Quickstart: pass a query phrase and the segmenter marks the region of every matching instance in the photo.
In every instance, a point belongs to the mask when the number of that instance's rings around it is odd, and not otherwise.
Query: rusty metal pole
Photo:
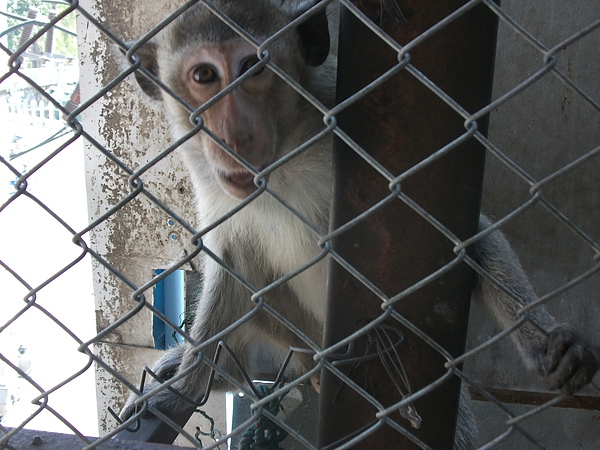
[[[337,117],[340,128],[394,175],[399,175],[465,133],[464,119],[410,74],[405,69]],[[331,240],[332,248],[388,296],[393,296],[435,271],[454,258],[453,244],[398,198],[357,225]],[[488,8],[480,4],[430,37],[410,51],[411,64],[472,114],[490,102],[497,19]],[[463,240],[477,228],[484,161],[484,148],[471,137],[436,162],[403,181],[402,190]],[[463,262],[447,274],[395,304],[393,308],[454,355],[460,355],[464,350],[473,274]],[[398,63],[398,55],[351,13],[342,7],[338,75],[338,100],[344,100]],[[389,182],[340,140],[335,150],[335,195],[332,216],[332,231],[389,195]],[[376,422],[377,409],[330,371],[324,368],[321,380],[319,431],[319,448],[339,445]],[[333,345],[383,314],[381,300],[338,263],[332,260],[330,268],[328,316],[325,329],[324,347]],[[388,416],[432,448],[451,448],[454,437],[460,381],[454,376],[414,404],[422,419],[421,428],[415,429],[396,412]],[[406,22],[396,23],[379,8],[390,3],[379,0],[364,0],[354,2],[375,23],[379,25],[401,45],[405,45],[465,4],[465,0],[405,0],[398,3]],[[414,393],[447,373],[443,356],[393,318],[385,322],[401,331],[405,339],[398,349]],[[344,370],[352,380],[387,408],[402,399],[378,359]],[[383,424],[353,448],[415,448],[415,444],[389,425]],[[355,343],[354,357],[365,352],[365,338]],[[478,122],[478,129],[485,132],[487,126],[486,118]]]

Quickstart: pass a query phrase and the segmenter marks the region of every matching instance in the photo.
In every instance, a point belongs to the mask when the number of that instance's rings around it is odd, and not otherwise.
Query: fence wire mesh
[[[0,171],[10,183],[2,197],[0,264],[7,284],[19,286],[2,299],[0,396],[5,408],[17,398],[1,382],[12,377],[27,387],[19,394],[34,405],[15,422],[7,413],[1,422],[0,447],[9,447],[41,415],[51,414],[78,437],[81,447],[95,448],[127,429],[145,428],[148,409],[180,434],[178,442],[197,447],[226,448],[227,439],[234,436],[233,448],[314,448],[318,397],[312,386],[321,370],[332,372],[342,387],[358,392],[373,409],[372,422],[346,436],[344,445],[367,445],[380,427],[389,427],[421,449],[429,446],[412,434],[425,414],[414,407],[420,398],[435,395],[437,387],[451,378],[468,385],[480,431],[478,447],[521,445],[551,448],[555,421],[579,422],[582,447],[598,437],[598,386],[594,383],[576,397],[550,392],[510,361],[516,353],[505,341],[532,319],[529,313],[544,307],[595,340],[599,276],[598,205],[599,102],[597,50],[600,25],[600,10],[594,1],[580,5],[581,10],[564,16],[554,31],[531,11],[508,2],[469,1],[402,46],[383,31],[386,25],[401,27],[415,12],[401,2],[384,1],[377,11],[363,11],[347,0],[318,2],[314,10],[343,6],[397,55],[397,65],[336,106],[325,105],[293,76],[265,58],[253,69],[271,72],[294,88],[323,119],[322,130],[288,154],[259,171],[240,158],[202,120],[206,111],[236,89],[252,74],[236,80],[199,108],[191,108],[175,91],[156,80],[163,95],[175,98],[188,110],[191,129],[182,139],[170,140],[162,133],[167,127],[163,114],[141,103],[130,82],[139,64],[117,66],[118,48],[127,49],[126,41],[142,36],[139,45],[160,33],[195,3],[202,4],[262,53],[310,17],[307,13],[260,44],[210,2],[171,2],[154,11],[155,5],[110,4],[64,1],[45,19],[11,17],[17,25],[7,25],[1,36],[19,35],[19,44],[0,43],[8,64],[0,79],[4,126],[24,117],[37,128],[56,123],[39,154],[29,140],[25,150],[10,141],[10,153],[1,154]],[[493,229],[502,229],[524,254],[523,261],[541,295],[537,302],[517,305],[518,319],[500,331],[479,321],[478,305],[472,307],[467,350],[457,357],[404,316],[400,300],[431,283],[459,263],[466,263],[483,277],[492,276],[465,251],[490,231],[460,239],[401,189],[405,180],[418,174],[466,139],[474,138],[484,146],[487,160],[483,206],[497,217]],[[335,120],[350,106],[401,73],[407,73],[445,103],[465,124],[466,133],[403,173],[394,173],[348,136]],[[331,241],[399,198],[450,241],[457,257],[407,288],[389,295],[331,247]],[[317,218],[307,216],[269,182],[269,176],[307,151],[313,143],[337,136],[374,169],[389,194],[339,228],[328,230]],[[469,111],[443,89],[409,60],[412,52],[476,7],[489,9],[500,22],[493,99],[478,111]],[[283,290],[303,274],[323,270],[332,259],[376,295],[387,322],[376,319],[361,324],[356,334],[325,348],[308,330],[299,329],[293,317],[269,303],[269,295]],[[300,264],[267,280],[250,279],[224,255],[215,252],[208,235],[266,196],[298,227],[309,229],[318,248]],[[147,401],[172,387],[185,373],[164,381],[149,368],[157,354],[152,349],[157,320],[166,324],[165,338],[188,342],[197,350],[187,372],[206,365],[245,396],[234,395],[238,415],[241,402],[255,413],[234,420],[230,429],[221,428],[204,406],[212,391],[210,383],[200,404],[191,398],[202,426],[183,429],[179,420],[150,407]],[[183,269],[190,304],[194,298],[193,275],[209,259],[229,275],[251,306],[204,343],[192,339],[187,312],[174,317],[157,304],[157,287]],[[216,205],[198,227],[191,187],[178,161],[180,146],[199,132],[216,139],[223,150],[253,171],[258,188],[233,207]],[[314,368],[294,378],[286,373],[288,358],[267,383],[256,383],[256,374],[227,342],[259,313],[302,345],[282,352],[314,358]],[[52,53],[52,33],[69,32],[63,23],[76,15],[82,72],[80,85],[59,80],[41,81],[29,68],[34,59],[47,69],[58,57]],[[73,316],[82,303],[62,304],[60,292],[49,298],[52,285],[69,292],[60,280],[92,261],[96,302],[96,331],[83,328]],[[17,331],[42,341],[49,327],[61,335],[60,345],[77,361],[76,367],[47,357],[35,374],[6,344]],[[82,376],[96,374],[102,438],[89,437],[75,425],[80,398],[65,404],[52,402],[59,392],[68,392]],[[404,366],[412,362],[403,352],[404,333],[411,332],[443,357],[446,374],[424,387],[407,378]],[[61,158],[70,151],[81,155],[85,147],[89,221],[81,226],[54,197],[70,200],[73,173],[61,171]],[[381,360],[402,399],[388,404],[370,395],[370,387],[358,385],[350,375],[366,361]],[[148,380],[159,378],[160,386],[141,395],[138,412],[124,424],[115,415],[131,391],[140,394],[140,373]],[[346,371],[333,360],[350,349],[361,335],[367,335],[367,351],[345,360]],[[52,372],[57,365],[69,365],[69,372],[58,380],[36,378],[40,372]],[[44,242],[49,231],[38,224],[50,221],[60,239],[55,246]],[[33,210],[45,221],[20,225],[18,215]],[[490,137],[471,125],[490,118]],[[34,262],[44,252],[52,262],[46,267]],[[32,158],[25,168],[17,158],[25,151]],[[556,140],[568,146],[547,156]],[[280,254],[287,251],[286,243],[274,235]],[[228,400],[214,394],[220,411]],[[539,263],[540,255],[560,261]],[[14,252],[7,250],[13,241],[20,247]]]

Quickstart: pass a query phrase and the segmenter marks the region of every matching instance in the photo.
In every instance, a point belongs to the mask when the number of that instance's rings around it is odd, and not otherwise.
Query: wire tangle
[[[282,450],[279,444],[288,436],[288,432],[263,415],[258,411],[254,411],[253,414],[257,414],[258,416],[254,423],[244,432],[240,445],[240,450],[257,450],[264,448],[271,450]],[[270,414],[277,415],[281,409],[282,396],[268,402],[264,407]],[[262,399],[275,391],[270,385],[260,383],[255,385],[256,390]]]

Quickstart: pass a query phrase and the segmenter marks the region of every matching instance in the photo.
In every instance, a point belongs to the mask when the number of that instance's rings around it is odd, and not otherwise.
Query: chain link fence
[[[268,183],[210,224],[197,225],[193,192],[178,151],[181,142],[170,140],[162,110],[143,100],[130,80],[136,67],[126,65],[116,48],[127,48],[125,42],[158,33],[195,2],[166,1],[161,6],[131,2],[62,2],[49,20],[36,21],[30,37],[11,48],[5,40],[0,44],[8,64],[0,79],[4,126],[15,112],[16,93],[34,93],[37,104],[53,105],[48,121],[59,115],[69,133],[44,142],[45,154],[35,153],[27,167],[21,168],[12,154],[1,154],[0,172],[10,183],[2,197],[0,263],[6,284],[19,287],[3,296],[0,324],[0,399],[3,403],[0,447],[17,448],[40,415],[52,415],[75,435],[69,445],[90,448],[110,444],[113,437],[150,440],[174,427],[180,445],[227,448],[250,448],[251,435],[263,437],[254,448],[317,448],[316,428],[345,427],[319,416],[319,397],[312,385],[320,371],[334,374],[333,403],[347,391],[359,392],[368,407],[347,405],[337,408],[348,423],[363,408],[372,418],[329,447],[375,446],[382,427],[415,447],[429,448],[428,439],[414,437],[421,420],[431,412],[421,408],[421,399],[434,398],[446,380],[467,384],[479,426],[478,447],[562,447],[570,445],[592,448],[600,435],[600,405],[597,381],[575,396],[556,394],[514,360],[516,352],[506,341],[526,320],[527,311],[544,306],[560,321],[569,322],[596,344],[600,341],[597,325],[599,229],[598,187],[600,130],[597,42],[600,31],[600,9],[596,2],[546,4],[543,11],[513,2],[467,1],[403,43],[389,37],[424,12],[409,2],[352,2],[340,0],[320,3],[316,8],[344,6],[357,23],[354,33],[367,33],[396,56],[396,65],[382,71],[333,108],[326,107],[274,64],[265,68],[292,85],[325,119],[321,139],[335,136],[350,145],[350,151],[376,171],[363,189],[388,190],[378,201],[363,193],[363,211],[329,231],[297,211]],[[458,237],[400,187],[408,177],[416,178],[466,139],[477,140],[486,151],[483,208],[509,237],[541,298],[521,311],[522,318],[500,333],[475,301],[471,307],[466,351],[452,357],[440,342],[413,324],[402,311],[400,299],[439,282],[441,276],[459,263],[483,270],[461,251],[481,235]],[[190,311],[203,283],[199,268],[207,257],[217,262],[248,290],[249,312],[212,339],[220,341],[218,354],[199,353],[198,364],[208,364],[240,392],[225,395],[215,390],[187,423],[178,417],[143,418],[143,411],[125,424],[115,415],[131,392],[140,392],[140,378],[152,379],[151,367],[161,350],[189,338]],[[354,141],[335,119],[360,99],[375,102],[373,92],[398,75],[408,77],[444,104],[468,131],[398,174]],[[390,201],[404,202],[456,249],[456,259],[438,262],[434,271],[391,293],[382,289],[330,243],[385,208]],[[271,198],[302,226],[310,228],[321,251],[301,265],[258,287],[214,253],[202,239],[261,196]],[[269,293],[309,270],[324,270],[332,259],[360,285],[366,286],[388,321],[358,316],[357,332],[330,346],[323,346],[268,303]],[[474,10],[483,10],[499,22],[492,100],[472,111],[442,86],[446,72],[428,73],[409,57]],[[316,365],[308,374],[292,379],[281,374],[259,383],[241,362],[233,374],[214,363],[229,352],[228,335],[260,312],[269,316],[302,341],[304,349],[290,349],[294,354],[310,351]],[[28,54],[72,15],[76,15],[82,77],[69,102],[50,85],[41,85],[26,69]],[[85,158],[88,215],[81,226],[50,193],[70,201],[74,175],[56,163],[69,151]],[[60,335],[60,354],[77,361],[76,366],[62,362],[55,347],[38,364],[41,370],[32,373],[23,357],[8,348],[9,337],[18,332],[43,341],[51,329]],[[86,294],[60,282],[83,267],[94,275],[96,331],[81,326],[82,303],[64,297]],[[82,377],[95,375],[101,438],[77,425],[84,398],[73,388]],[[418,340],[441,355],[443,375],[423,387],[409,367],[416,359],[409,340]],[[17,399],[3,381],[18,377],[21,400],[33,405],[15,421],[9,404]],[[17,216],[40,210],[45,219],[20,227]],[[20,113],[40,118],[24,94]],[[369,385],[378,382],[376,363],[389,375],[383,387]],[[58,230],[57,249],[44,242],[51,228]],[[381,389],[395,392],[387,402],[371,394]],[[488,136],[470,124],[489,120]],[[372,370],[358,386],[354,373]],[[331,361],[348,351],[344,367]],[[265,173],[288,163],[286,155]],[[62,373],[57,381],[44,375],[54,370]],[[373,269],[384,272],[395,269],[383,263]],[[61,393],[67,393],[68,403],[53,401]],[[420,115],[418,99],[408,115]],[[363,350],[351,350],[364,335]],[[15,251],[8,251],[11,242],[22,242]],[[43,252],[51,263],[37,264]],[[361,243],[378,242],[367,235]],[[416,256],[405,256],[413,266]]]

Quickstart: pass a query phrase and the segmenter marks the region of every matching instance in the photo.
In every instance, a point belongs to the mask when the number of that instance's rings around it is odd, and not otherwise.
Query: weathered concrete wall
[[[139,195],[90,231],[94,250],[129,281],[125,282],[97,261],[93,264],[98,332],[104,330],[137,306],[130,283],[139,287],[152,278],[154,269],[166,268],[193,250],[189,233],[146,197]],[[170,139],[167,128],[158,124],[165,123],[159,112],[140,98],[140,93],[132,82],[125,81],[98,100],[84,114],[84,127],[100,145],[130,168],[136,170],[154,158],[169,145]],[[152,337],[152,315],[145,309],[102,338],[95,351],[108,364],[137,385],[144,365],[151,366],[158,356]],[[81,4],[120,39],[133,40],[142,35],[181,2],[147,2],[123,1],[119,3],[87,0]],[[81,94],[83,102],[93,96],[120,72],[120,56],[109,40],[82,18],[79,24],[79,33],[82,71]],[[129,195],[128,174],[88,142],[86,156],[90,220],[96,220]],[[193,194],[176,151],[143,174],[142,178],[145,188],[194,227]],[[116,423],[107,413],[107,406],[119,410],[126,391],[120,382],[101,368],[97,368],[99,421],[101,433],[113,429]],[[152,302],[152,288],[143,293],[147,301]]]

